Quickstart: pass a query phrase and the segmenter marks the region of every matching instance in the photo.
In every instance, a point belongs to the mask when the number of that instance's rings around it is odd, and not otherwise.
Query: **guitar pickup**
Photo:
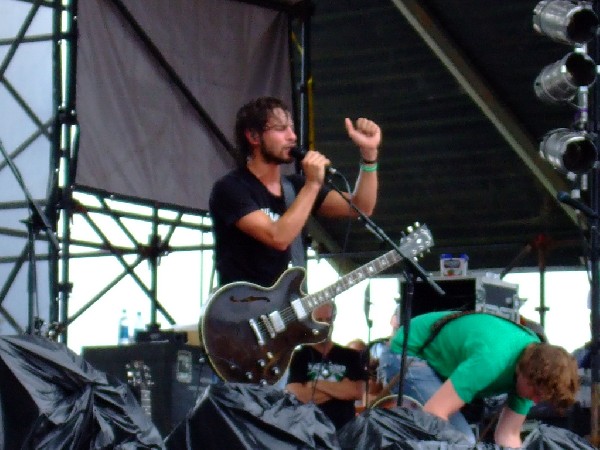
[[[297,299],[293,301],[292,300],[291,305],[295,313],[298,320],[302,320],[308,317],[308,313],[304,307],[303,303],[302,303],[301,299]]]
[[[279,312],[280,311],[275,311],[271,313],[270,312],[269,317],[270,321],[276,333],[280,333],[284,331],[286,328],[285,324]]]

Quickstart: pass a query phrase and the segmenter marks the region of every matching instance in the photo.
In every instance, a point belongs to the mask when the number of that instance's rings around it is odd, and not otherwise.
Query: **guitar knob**
[[[266,353],[267,358],[269,359],[273,359],[273,353],[269,351],[269,352]]]
[[[265,367],[266,365],[266,363],[264,359],[259,359],[257,362],[260,367]]]
[[[268,382],[266,381],[267,380],[261,379],[259,383],[262,387],[263,385],[263,387],[268,385]]]
[[[245,375],[246,379],[250,381],[254,380],[253,379],[253,374],[250,372],[246,372]]]
[[[279,368],[276,366],[272,368],[272,373],[277,376],[279,376],[281,372]]]

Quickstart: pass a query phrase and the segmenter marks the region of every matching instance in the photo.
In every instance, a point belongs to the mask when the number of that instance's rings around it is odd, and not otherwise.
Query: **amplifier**
[[[518,285],[505,282],[495,278],[486,276],[476,277],[461,277],[452,276],[448,277],[431,277],[444,290],[445,295],[440,295],[427,283],[419,279],[415,281],[412,309],[412,317],[429,312],[451,310],[462,310],[467,311],[472,310],[483,311],[501,315],[515,322],[519,321],[518,311],[521,305],[521,300],[518,296]],[[400,294],[403,302],[406,297],[407,282],[403,279],[400,286]]]
[[[153,422],[163,437],[166,437],[194,406],[197,398],[202,395],[207,387],[217,379],[209,364],[206,356],[201,347],[174,342],[149,342],[121,346],[99,347],[83,347],[82,357],[94,367],[130,385],[140,401],[140,405],[151,417]]]
[[[520,317],[519,310],[522,305],[522,300],[518,295],[518,285],[506,282],[496,278],[488,277],[480,277],[477,285],[478,293],[478,301],[476,306],[477,310],[488,312],[502,316],[517,323],[520,323]]]

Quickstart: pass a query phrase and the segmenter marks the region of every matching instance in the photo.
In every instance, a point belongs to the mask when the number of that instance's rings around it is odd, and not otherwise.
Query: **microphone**
[[[295,147],[290,150],[290,155],[294,158],[299,162],[301,162],[304,158],[308,150],[304,149],[300,147]],[[325,171],[327,175],[334,175],[338,172],[337,171],[336,169],[330,166],[326,166]]]
[[[571,197],[568,193],[560,190],[557,194],[557,199],[561,202],[571,206],[576,209],[582,212],[590,218],[599,218],[599,215],[593,210],[582,202],[578,200]]]

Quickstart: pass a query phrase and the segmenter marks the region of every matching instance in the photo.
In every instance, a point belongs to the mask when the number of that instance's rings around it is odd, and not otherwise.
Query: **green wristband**
[[[364,172],[373,172],[377,171],[378,167],[378,163],[373,163],[375,164],[368,164],[370,165],[362,164],[360,166],[360,170]]]

